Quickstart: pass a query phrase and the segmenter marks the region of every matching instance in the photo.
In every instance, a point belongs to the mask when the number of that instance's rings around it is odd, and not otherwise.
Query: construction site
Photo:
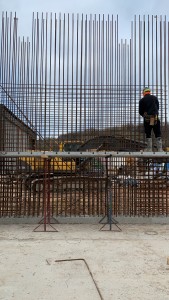
[[[2,253],[0,287],[0,299],[5,300],[16,299],[49,300],[98,299],[106,300],[119,299],[152,299],[165,300],[169,299],[168,275],[169,269],[169,253],[168,249],[169,231],[169,113],[168,109],[169,97],[168,89],[169,75],[169,23],[165,16],[135,16],[131,24],[131,35],[129,40],[120,38],[118,30],[119,24],[118,16],[109,15],[37,14],[33,13],[31,35],[20,37],[19,33],[20,23],[16,13],[2,13],[0,43],[0,214],[0,242]],[[139,113],[139,103],[145,86],[159,99],[159,117],[161,128],[161,148],[153,131],[151,139],[151,150],[147,150],[147,140],[144,130],[143,119]]]

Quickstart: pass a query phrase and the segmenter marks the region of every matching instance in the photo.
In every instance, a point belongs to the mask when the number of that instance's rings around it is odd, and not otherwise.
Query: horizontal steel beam
[[[139,157],[137,158],[143,157],[156,158],[169,158],[169,152],[146,152],[142,151],[138,152],[114,152],[116,151],[108,152],[59,152],[49,151],[46,151],[42,152],[0,152],[0,157],[39,157],[43,158],[60,157],[72,157],[70,158],[77,157],[87,157],[85,158],[97,157]]]

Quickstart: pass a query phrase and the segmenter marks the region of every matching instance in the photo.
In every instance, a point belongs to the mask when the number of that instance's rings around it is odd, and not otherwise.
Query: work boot
[[[161,137],[157,137],[159,138],[156,138],[156,144],[158,153],[159,152],[163,152],[162,145],[162,141]]]
[[[143,150],[146,152],[152,152],[152,138],[146,138],[147,143],[147,147]]]

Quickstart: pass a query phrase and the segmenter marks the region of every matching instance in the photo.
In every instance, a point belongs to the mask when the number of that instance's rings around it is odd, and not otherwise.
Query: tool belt
[[[150,123],[151,126],[153,126],[157,124],[158,116],[159,115],[149,115],[146,113],[144,113],[144,118],[145,122]]]

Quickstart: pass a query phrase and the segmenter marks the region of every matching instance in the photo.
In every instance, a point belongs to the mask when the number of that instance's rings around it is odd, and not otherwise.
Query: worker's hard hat
[[[151,92],[150,88],[146,87],[143,89],[143,95],[150,94]]]

